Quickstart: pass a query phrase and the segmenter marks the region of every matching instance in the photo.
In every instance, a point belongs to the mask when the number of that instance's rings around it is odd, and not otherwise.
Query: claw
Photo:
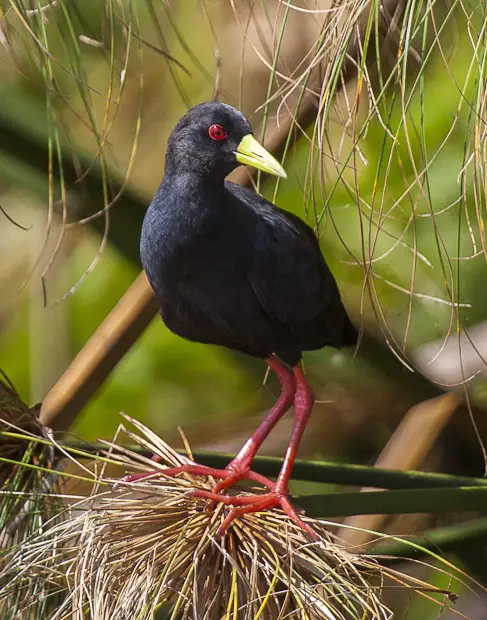
[[[148,472],[133,474],[123,477],[122,481],[128,483],[157,475],[162,476],[176,476],[184,473],[221,479],[211,491],[196,489],[187,494],[193,497],[209,500],[209,509],[212,510],[217,502],[233,507],[219,528],[217,534],[222,537],[235,519],[250,513],[264,511],[278,506],[288,515],[290,519],[314,538],[318,538],[314,530],[301,519],[290,502],[286,492],[276,489],[276,483],[265,477],[249,469],[243,469],[233,470],[229,468],[221,470],[193,463],[186,465]],[[241,480],[250,480],[256,482],[269,489],[268,493],[257,495],[231,496],[221,494],[221,491],[232,486]]]

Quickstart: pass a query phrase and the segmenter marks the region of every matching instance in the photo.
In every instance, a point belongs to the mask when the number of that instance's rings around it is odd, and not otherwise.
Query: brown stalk
[[[41,406],[40,420],[45,425],[60,431],[66,430],[86,403],[102,384],[116,365],[149,324],[157,312],[158,307],[144,272],[141,272],[134,282],[78,354],[58,381],[48,393]]]
[[[420,468],[462,400],[460,394],[450,392],[435,398],[424,401],[412,407],[404,417],[391,437],[375,463],[376,467],[388,469],[407,470],[415,470]],[[347,518],[344,522],[344,527],[339,530],[338,536],[351,547],[360,547],[375,536],[366,530],[375,532],[379,531],[388,515],[376,514],[378,515],[360,515]],[[365,492],[378,489],[363,488],[361,492]]]

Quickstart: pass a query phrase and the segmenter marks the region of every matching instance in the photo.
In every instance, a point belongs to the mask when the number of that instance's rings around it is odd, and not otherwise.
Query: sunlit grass
[[[30,536],[35,536],[42,531],[47,522],[54,523],[60,509],[58,496],[60,488],[58,472],[54,471],[59,461],[55,456],[55,448],[49,437],[48,430],[42,427],[37,419],[37,408],[30,409],[20,398],[6,377],[0,378],[0,566],[5,567],[3,560],[12,548],[17,548]],[[25,603],[25,596],[32,597],[32,613],[39,618],[44,617],[48,605],[46,584],[37,583],[31,580],[21,591],[17,589],[11,592],[7,605],[0,603],[0,611],[5,618],[22,617],[22,610]],[[6,585],[0,576],[0,590]]]
[[[287,617],[319,620],[385,620],[393,615],[382,600],[384,588],[398,588],[414,596],[423,596],[441,606],[450,607],[455,598],[453,593],[380,563],[372,557],[347,550],[331,532],[335,524],[305,517],[320,537],[314,541],[278,509],[252,514],[237,519],[221,539],[216,533],[225,516],[225,508],[221,505],[209,512],[205,501],[194,497],[189,493],[193,488],[212,489],[213,479],[186,474],[176,477],[164,476],[164,468],[184,464],[189,460],[176,452],[142,424],[128,418],[136,432],[122,426],[115,442],[108,442],[105,456],[92,456],[78,449],[67,449],[73,455],[83,456],[84,467],[98,471],[88,497],[69,491],[62,497],[64,508],[57,516],[5,550],[0,571],[0,610],[16,599],[19,618],[27,617],[42,606],[51,611],[38,618],[60,618],[78,614],[95,619],[151,618],[155,610],[166,604],[171,605],[171,618],[246,619]],[[127,470],[158,472],[155,476],[128,483],[107,475],[115,466]],[[156,463],[142,454],[123,447],[122,442],[127,437],[158,456],[162,461]],[[442,572],[461,577],[455,568],[435,555]]]

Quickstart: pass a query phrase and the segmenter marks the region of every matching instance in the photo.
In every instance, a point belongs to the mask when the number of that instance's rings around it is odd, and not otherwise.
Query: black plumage
[[[177,475],[183,471],[221,479],[212,492],[194,491],[195,495],[234,506],[219,529],[222,534],[234,519],[247,513],[279,506],[312,535],[312,529],[300,519],[288,499],[288,484],[299,444],[312,408],[314,398],[301,367],[302,352],[330,345],[337,348],[356,344],[357,334],[342,303],[337,285],[321,253],[318,241],[312,229],[298,217],[279,208],[250,190],[227,181],[225,177],[239,164],[245,163],[280,176],[286,175],[279,163],[256,142],[247,119],[238,111],[228,105],[213,102],[196,106],[179,121],[168,142],[164,178],[145,216],[141,240],[142,263],[161,309],[162,318],[170,330],[189,340],[228,347],[264,359],[277,374],[281,384],[281,396],[252,436],[224,470],[215,470],[195,463],[166,470],[165,475]],[[250,470],[253,457],[275,425],[293,403],[296,417],[292,437],[278,478],[274,483]],[[220,493],[245,477],[266,486],[269,492],[260,496],[230,496]]]
[[[299,218],[277,207],[249,189],[224,180],[226,175],[239,164],[233,154],[242,138],[251,132],[249,123],[239,112],[223,104],[209,103],[195,107],[179,122],[169,140],[164,178],[147,212],[142,230],[141,255],[143,265],[161,308],[162,319],[170,330],[188,340],[226,346],[264,359],[274,352],[288,364],[295,365],[305,350],[319,349],[327,345],[338,347],[356,344],[356,333],[343,306],[336,283],[321,253],[315,234],[309,226]],[[207,129],[214,124],[226,127],[229,138],[224,144],[212,141]]]

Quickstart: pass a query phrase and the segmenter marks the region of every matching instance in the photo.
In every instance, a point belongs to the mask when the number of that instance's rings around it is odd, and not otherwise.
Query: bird
[[[287,178],[284,168],[254,137],[250,123],[243,113],[228,104],[213,101],[200,104],[190,109],[177,123],[168,140],[163,179],[144,217],[140,245],[141,262],[160,308],[162,319],[169,330],[187,340],[226,347],[266,361],[280,381],[281,394],[257,429],[225,469],[220,470],[194,463],[164,470],[165,475],[174,476],[184,472],[200,475],[210,475],[219,480],[212,491],[194,490],[194,496],[229,505],[230,509],[218,532],[222,536],[235,519],[251,512],[280,507],[295,522],[313,535],[313,530],[298,515],[289,498],[288,486],[299,445],[314,403],[313,392],[305,377],[302,362],[303,351],[317,350],[327,346],[339,348],[357,345],[358,333],[344,307],[337,284],[324,258],[316,234],[304,220],[270,202],[252,190],[225,179],[238,166],[247,165],[274,176]],[[281,469],[274,482],[251,470],[252,460],[269,433],[294,404],[294,427]],[[221,492],[246,478],[266,487],[266,493],[248,495],[229,495]]]

